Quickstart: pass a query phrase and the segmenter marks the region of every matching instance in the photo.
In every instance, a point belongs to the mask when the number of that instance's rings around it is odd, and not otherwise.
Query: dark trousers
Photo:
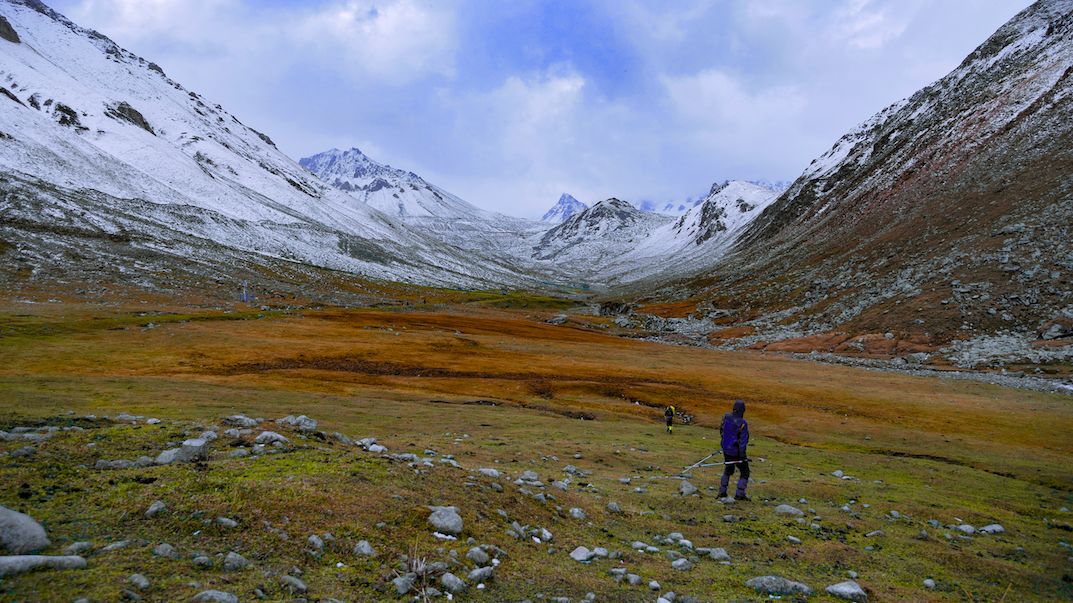
[[[724,458],[726,462],[737,461],[743,462],[735,462],[724,465],[724,472],[721,478],[719,495],[723,497],[727,496],[727,492],[731,478],[737,468],[740,472],[740,476],[737,483],[735,496],[744,496],[750,475],[749,463],[742,456],[724,454]]]

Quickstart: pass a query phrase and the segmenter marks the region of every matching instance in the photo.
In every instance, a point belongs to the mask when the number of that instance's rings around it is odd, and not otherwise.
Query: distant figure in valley
[[[672,406],[668,406],[665,410],[664,415],[668,434],[673,433],[673,424],[675,413],[675,408]]]
[[[724,472],[721,478],[719,493],[720,498],[727,497],[729,484],[736,467],[741,470],[734,498],[738,500],[751,500],[746,494],[750,473],[747,451],[749,436],[748,422],[744,419],[745,403],[740,399],[735,401],[731,412],[725,414],[720,428],[722,449],[725,461]]]

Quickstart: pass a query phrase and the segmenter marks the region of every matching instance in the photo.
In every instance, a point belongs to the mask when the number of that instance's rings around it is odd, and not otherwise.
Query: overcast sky
[[[268,134],[295,159],[331,148],[358,147],[376,160],[412,171],[479,206],[518,216],[539,217],[565,190],[587,203],[613,196],[635,201],[681,200],[705,193],[713,181],[728,179],[791,180],[853,125],[947,73],[998,27],[1030,3],[1026,0],[563,0],[50,0],[52,5],[78,23],[99,30],[130,50],[160,64],[170,76]]]

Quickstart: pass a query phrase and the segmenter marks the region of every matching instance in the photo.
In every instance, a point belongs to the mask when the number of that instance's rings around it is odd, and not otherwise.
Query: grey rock
[[[634,586],[639,586],[642,582],[642,578],[636,574],[631,573],[627,574],[625,579],[629,585]]]
[[[239,603],[239,598],[235,595],[227,592],[216,590],[206,590],[199,593],[189,600],[193,603]]]
[[[681,558],[676,560],[672,562],[672,568],[679,571],[687,571],[693,569],[693,563],[689,559],[685,558]]]
[[[999,524],[990,524],[979,529],[979,532],[991,535],[996,534],[1000,534],[1006,532],[1003,526]]]
[[[103,547],[100,551],[101,553],[105,553],[125,548],[129,546],[131,542],[127,540],[121,540],[109,544]]]
[[[351,438],[339,432],[332,432],[331,437],[342,444],[346,446],[352,446],[354,443]]]
[[[490,557],[484,550],[479,547],[472,547],[466,554],[466,558],[473,562],[477,566],[486,566],[490,561]]]
[[[616,502],[613,501],[607,504],[607,510],[613,513],[620,514],[623,512],[621,506]]]
[[[147,590],[150,586],[150,582],[144,575],[137,573],[130,576],[127,580],[131,585],[140,590]]]
[[[776,515],[799,517],[804,516],[804,512],[797,508],[786,504],[779,504],[774,510]]]
[[[224,559],[223,568],[226,571],[242,571],[249,567],[249,561],[241,555],[232,551],[233,552],[228,552]]]
[[[855,581],[850,580],[828,586],[825,591],[835,597],[859,603],[865,603],[868,598],[867,594]]]
[[[9,453],[11,457],[15,458],[28,457],[32,456],[36,453],[37,449],[32,446],[25,446],[14,450]]]
[[[203,569],[210,569],[213,565],[213,560],[209,557],[205,555],[196,555],[192,560],[193,566]]]
[[[176,549],[171,545],[167,543],[163,543],[156,546],[151,552],[156,556],[176,560],[180,559],[180,555]]]
[[[579,520],[586,520],[587,516],[585,512],[580,508],[574,507],[569,510],[569,513],[572,518]]]
[[[11,556],[0,556],[0,577],[10,576],[40,569],[82,569],[86,567],[86,560],[79,556],[55,556],[33,555],[13,555]]]
[[[586,563],[590,561],[594,557],[594,553],[584,546],[578,546],[570,553],[570,557],[576,561]]]
[[[464,523],[458,512],[457,508],[453,506],[430,506],[431,513],[428,520],[435,530],[442,533],[456,536],[463,531]]]
[[[660,591],[661,587],[660,583],[654,580],[651,580],[648,584],[648,588],[653,591]]]
[[[865,537],[871,538],[876,537],[883,536],[884,532],[881,530],[875,530],[865,534]]]
[[[813,589],[802,583],[793,581],[777,576],[759,576],[746,581],[745,585],[761,593],[778,595],[801,594],[809,596],[813,593]]]
[[[500,478],[500,472],[493,468],[480,468],[478,470],[479,474],[485,477],[496,479]],[[453,590],[449,592],[454,592]]]
[[[456,594],[462,591],[466,588],[465,582],[450,572],[445,572],[440,578],[440,584],[446,591],[451,593]]]
[[[297,577],[288,575],[284,575],[280,577],[280,584],[284,589],[292,594],[299,594],[307,592],[307,587],[305,583]]]
[[[246,448],[242,447],[238,447],[233,449],[228,456],[231,458],[242,458],[246,457],[250,455],[250,451]]]
[[[976,530],[974,526],[967,524],[960,524],[952,528],[963,533],[967,535],[972,535],[976,533]]]
[[[223,419],[223,423],[230,426],[241,428],[252,428],[258,425],[259,422],[243,414],[238,414],[227,417]]]
[[[284,444],[289,444],[290,440],[281,434],[271,431],[264,431],[255,438],[255,444],[274,444],[278,442]]]
[[[539,477],[537,473],[531,470],[527,470],[522,473],[519,479],[523,480],[521,481],[535,482],[539,481]]]
[[[396,589],[396,592],[400,595],[404,595],[408,593],[412,590],[417,577],[415,573],[408,573],[391,580]]]
[[[923,581],[923,585],[926,589],[933,590],[936,588],[936,583],[933,579],[929,578]]]
[[[485,582],[492,579],[495,567],[489,566],[487,567],[483,567],[477,568],[468,573],[467,579],[473,582]]]
[[[323,539],[316,535],[312,535],[308,537],[307,541],[311,547],[315,550],[319,551],[323,549],[325,545]]]
[[[717,548],[712,548],[708,553],[710,558],[715,561],[724,562],[728,562],[732,559],[724,548],[719,547]]]
[[[788,536],[786,540],[792,544],[798,545],[802,544],[802,540],[801,539],[794,536]]]
[[[304,415],[295,416],[290,415],[288,416],[277,420],[276,423],[282,425],[287,425],[298,431],[307,433],[316,431],[317,425],[318,425],[317,421]]]
[[[374,557],[378,554],[376,551],[367,540],[362,540],[357,543],[354,548],[353,553],[358,556],[367,557]]]
[[[151,518],[167,510],[166,504],[162,501],[156,499],[149,507],[145,513],[146,518]]]
[[[94,546],[92,542],[84,541],[79,541],[65,547],[64,554],[69,556],[82,554],[92,550]]]
[[[0,549],[13,554],[23,554],[35,552],[49,546],[50,542],[44,529],[38,522],[28,515],[0,505]]]
[[[682,496],[690,496],[698,492],[698,488],[686,480],[682,480],[679,486],[679,494]]]

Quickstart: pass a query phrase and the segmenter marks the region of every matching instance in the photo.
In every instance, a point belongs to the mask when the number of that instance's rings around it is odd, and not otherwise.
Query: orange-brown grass
[[[819,586],[844,579],[845,569],[857,569],[875,601],[998,599],[1010,585],[1021,600],[1046,600],[1071,594],[1060,578],[1066,554],[1055,544],[1064,534],[1047,523],[1060,505],[1071,506],[1073,404],[1069,397],[805,362],[751,352],[720,352],[612,337],[595,327],[547,325],[545,310],[501,310],[476,301],[437,308],[221,312],[202,309],[132,306],[12,305],[0,319],[0,428],[64,412],[113,414],[121,411],[163,417],[165,424],[63,436],[41,445],[36,459],[0,461],[0,477],[30,486],[28,498],[58,541],[136,537],[222,553],[236,546],[276,572],[300,563],[319,595],[360,601],[392,599],[377,593],[393,562],[357,562],[341,545],[317,563],[304,556],[302,542],[309,533],[332,532],[349,546],[366,537],[390,559],[414,549],[436,557],[438,546],[423,524],[425,504],[458,504],[476,540],[511,547],[496,587],[481,596],[470,590],[467,600],[489,601],[597,591],[603,600],[650,600],[649,594],[610,583],[604,566],[577,566],[565,554],[576,545],[628,548],[629,542],[681,530],[701,546],[726,546],[735,565],[702,564],[686,575],[670,571],[665,557],[626,553],[630,569],[680,591],[716,599],[746,596],[743,580],[762,573],[782,573]],[[210,424],[236,411],[272,418],[296,412],[316,417],[324,430],[378,436],[391,450],[419,453],[428,446],[455,455],[466,468],[494,465],[513,474],[532,467],[551,480],[568,461],[592,472],[597,493],[557,492],[559,507],[584,506],[591,520],[583,524],[515,492],[474,491],[461,471],[440,466],[423,478],[405,467],[331,444],[315,444],[294,453],[249,461],[218,458],[205,470],[178,466],[101,473],[71,466],[152,453],[184,436],[174,420]],[[723,510],[712,498],[676,498],[674,479],[619,484],[618,477],[676,471],[714,449],[719,419],[735,397],[747,400],[754,442],[757,504]],[[187,574],[141,550],[135,556],[63,575],[64,594],[114,595],[131,572],[151,572],[161,593],[190,595]],[[947,542],[936,529],[927,541],[914,539],[926,518],[1006,524],[1009,537]],[[776,518],[759,500],[796,503],[802,497],[824,517],[822,538],[797,523]],[[551,528],[558,552],[511,542],[496,507],[523,523]],[[190,536],[206,518],[227,512],[255,529],[234,535],[212,528],[200,539]],[[54,574],[39,573],[15,580],[11,596],[26,599],[48,588]],[[667,403],[696,418],[669,438],[657,424]],[[251,593],[260,574],[213,577],[204,585]],[[176,511],[163,523],[144,522],[139,514],[155,498],[167,499]],[[264,520],[287,528],[295,540],[283,545],[259,527]],[[845,516],[839,508],[851,498],[874,505]],[[882,515],[895,507],[914,522],[889,522]],[[628,512],[621,516],[603,510],[607,500],[618,500]],[[20,493],[0,492],[0,504],[20,505]],[[944,585],[932,594],[919,586],[927,575]],[[837,468],[862,479],[846,483],[829,476]],[[700,487],[714,484],[715,470],[695,475]],[[862,536],[876,528],[888,533],[881,541]],[[741,523],[722,523],[726,511],[741,515]],[[790,547],[785,536],[799,535],[807,544]],[[638,483],[651,489],[642,496],[631,492]]]

